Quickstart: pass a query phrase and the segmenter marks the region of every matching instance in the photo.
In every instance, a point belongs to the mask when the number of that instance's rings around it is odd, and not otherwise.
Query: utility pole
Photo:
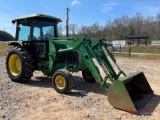
[[[68,28],[69,21],[69,17],[68,12],[69,14],[69,8],[66,8],[66,18],[67,16],[66,21],[66,36],[69,37],[69,26]]]

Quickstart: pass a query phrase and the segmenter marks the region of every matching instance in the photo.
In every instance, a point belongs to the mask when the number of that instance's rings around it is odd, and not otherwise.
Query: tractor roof
[[[39,18],[45,18],[55,20],[59,22],[61,22],[63,21],[59,18],[48,15],[42,14],[31,14],[29,15],[23,16],[18,18],[13,21],[16,21],[26,19]]]

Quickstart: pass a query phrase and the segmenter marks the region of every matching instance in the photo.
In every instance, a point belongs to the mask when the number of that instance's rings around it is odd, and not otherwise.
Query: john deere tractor
[[[47,76],[52,76],[52,81],[54,89],[59,93],[63,94],[67,93],[71,91],[73,87],[73,78],[71,72],[75,72],[82,71],[82,75],[86,82],[96,82],[102,89],[108,93],[108,101],[113,107],[134,113],[138,113],[148,101],[151,97],[153,95],[153,91],[150,86],[145,76],[142,71],[133,73],[126,75],[119,67],[116,63],[115,59],[107,48],[105,44],[99,39],[91,39],[83,37],[63,38],[58,38],[58,28],[57,26],[61,19],[47,15],[41,14],[31,14],[33,15],[24,16],[19,18],[12,21],[13,24],[16,24],[16,40],[8,42],[9,45],[14,46],[9,51],[6,57],[6,66],[7,72],[11,80],[15,82],[26,82],[31,79],[31,78],[35,69],[43,72]],[[112,66],[111,61],[116,65],[119,71],[117,73]],[[112,83],[110,86],[108,82]]]

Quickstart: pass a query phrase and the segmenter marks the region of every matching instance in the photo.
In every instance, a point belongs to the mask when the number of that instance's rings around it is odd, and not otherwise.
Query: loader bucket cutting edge
[[[122,78],[120,78],[117,80],[115,82],[111,87],[108,92],[108,100],[111,105],[116,108],[120,109],[133,113],[138,114],[138,110],[139,112],[145,105],[149,100],[153,94],[153,92],[143,72],[134,72],[136,73],[131,73],[131,74]]]

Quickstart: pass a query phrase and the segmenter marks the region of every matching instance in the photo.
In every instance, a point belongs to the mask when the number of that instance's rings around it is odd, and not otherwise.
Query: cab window
[[[19,24],[18,29],[19,33],[18,40],[27,41],[29,37],[30,33],[30,26],[25,26],[21,24]]]
[[[34,27],[33,31],[33,35],[32,40],[41,40],[40,35],[40,28],[36,27]]]
[[[42,28],[43,34],[43,40],[47,40],[55,36],[54,34],[54,30],[53,26],[46,26]]]

